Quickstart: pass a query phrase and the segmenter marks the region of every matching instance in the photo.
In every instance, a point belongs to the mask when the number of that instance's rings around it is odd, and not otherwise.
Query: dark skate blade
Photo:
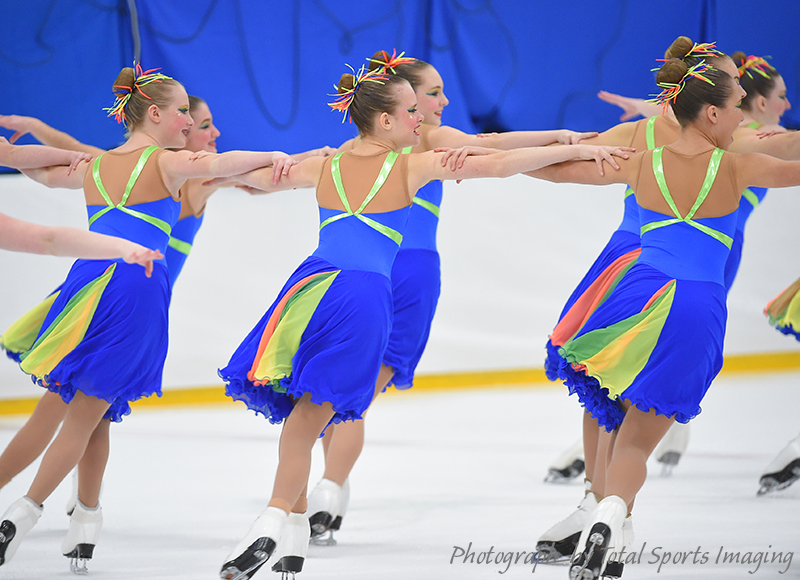
[[[562,469],[550,468],[548,474],[545,479],[545,482],[552,483],[561,483],[573,480],[584,472],[585,468],[585,463],[583,460],[577,459],[568,466]]]
[[[311,537],[319,536],[328,530],[333,519],[332,515],[327,512],[317,512],[310,517],[309,520],[311,531]]]
[[[592,526],[584,548],[582,552],[578,553],[573,557],[570,569],[569,576],[571,580],[595,580],[601,577],[600,572],[611,535],[609,527],[605,523],[599,522]],[[594,540],[599,537],[599,541]]]
[[[671,466],[676,466],[679,462],[681,457],[680,453],[673,451],[669,451],[664,453],[664,454],[657,458],[657,461],[663,464]]]
[[[220,572],[220,578],[223,580],[248,580],[268,560],[274,550],[276,545],[275,541],[270,538],[262,537],[253,542],[240,556],[233,560],[225,563]]]
[[[562,540],[556,541],[538,542],[536,546],[536,560],[540,563],[551,564],[563,563],[569,560],[576,548],[581,534],[578,532]]]
[[[763,495],[772,492],[782,490],[791,485],[800,478],[800,458],[798,458],[788,464],[785,468],[778,472],[764,475],[760,480],[761,487],[758,492],[758,495]]]
[[[272,566],[272,571],[280,573],[296,573],[301,572],[303,568],[304,558],[299,556],[284,556]]]
[[[16,535],[16,528],[12,521],[4,520],[0,525],[0,565],[5,564],[5,554],[10,543]]]
[[[95,546],[94,544],[78,544],[72,551],[63,555],[66,557],[87,560],[91,559],[93,555],[93,551]]]

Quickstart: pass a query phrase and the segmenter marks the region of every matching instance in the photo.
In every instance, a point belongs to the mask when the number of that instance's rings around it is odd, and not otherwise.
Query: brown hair
[[[359,83],[348,110],[351,119],[358,129],[361,135],[367,135],[373,131],[376,116],[384,112],[393,113],[397,107],[397,91],[392,89],[408,81],[399,75],[387,74],[379,80],[374,81],[366,81]],[[338,94],[344,94],[353,89],[355,81],[355,75],[347,73],[342,75],[337,86]]]
[[[746,72],[740,76],[740,82],[747,94],[743,99],[741,105],[741,109],[749,111],[752,109],[753,100],[759,95],[766,97],[770,95],[775,88],[776,84],[775,78],[780,76],[777,69],[765,63],[761,69],[766,76],[762,75],[759,71]],[[747,59],[747,55],[741,51],[732,53],[731,57],[737,67],[741,67]]]
[[[674,113],[680,125],[684,126],[696,118],[705,105],[724,106],[733,89],[729,75],[713,66],[715,58],[709,57],[687,56],[695,44],[688,37],[682,36],[675,40],[665,53],[666,62],[659,70],[656,77],[656,81],[659,85],[666,84],[678,84],[683,80],[690,68],[704,60],[711,66],[701,74],[714,84],[709,83],[697,78],[689,78],[685,79],[683,88],[671,104]],[[725,53],[720,53],[717,58],[729,58]]]
[[[122,69],[112,87],[113,93],[117,95],[126,90],[121,88],[130,88],[131,94],[124,107],[124,119],[129,133],[134,130],[143,123],[147,117],[149,106],[155,105],[161,108],[166,107],[170,100],[173,88],[182,85],[170,77],[163,77],[142,87],[135,86],[136,80],[136,73],[133,68],[127,67]]]
[[[427,68],[433,66],[426,62],[418,59],[409,59],[411,62],[404,62],[391,69],[388,74],[393,73],[406,79],[410,84],[415,93],[422,82],[421,74]],[[385,59],[388,53],[384,51],[376,51],[370,59],[369,70],[375,70],[386,65]]]

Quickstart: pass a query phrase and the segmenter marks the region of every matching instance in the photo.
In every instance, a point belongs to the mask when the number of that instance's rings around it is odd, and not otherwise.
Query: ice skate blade
[[[584,472],[585,468],[585,461],[578,459],[576,459],[568,466],[562,469],[550,468],[544,481],[548,483],[563,483],[574,480]]]
[[[760,481],[761,487],[756,494],[760,496],[787,488],[800,478],[800,459],[796,459],[779,472],[763,476]]]
[[[338,544],[337,540],[334,538],[332,529],[328,529],[328,530],[318,535],[312,535],[310,539],[310,543],[314,545],[323,546],[334,546]]]
[[[70,570],[73,574],[78,575],[88,575],[87,559],[79,558],[70,558]]]
[[[571,580],[595,580],[601,577],[600,572],[610,536],[610,530],[606,524],[598,521],[592,528],[583,551],[574,555],[569,572],[569,576]]]
[[[72,551],[63,555],[70,558],[70,570],[73,574],[80,575],[88,575],[88,561],[92,558],[95,545],[93,544],[78,544]]]
[[[222,580],[248,580],[269,559],[275,548],[276,542],[270,538],[262,537],[253,542],[247,550],[233,560],[226,562],[219,573]]]

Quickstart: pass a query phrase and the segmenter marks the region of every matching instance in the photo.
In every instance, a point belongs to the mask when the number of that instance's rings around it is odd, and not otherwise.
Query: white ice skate
[[[253,523],[248,532],[237,545],[228,557],[222,567],[220,573],[220,578],[224,580],[245,580],[251,578],[268,560],[273,553],[280,538],[287,519],[287,513],[277,507],[267,507]]]
[[[775,459],[768,465],[760,479],[760,488],[756,495],[762,495],[787,488],[800,478],[800,434],[795,439],[791,440],[787,446],[781,450]]]
[[[553,464],[549,467],[545,482],[561,483],[570,481],[581,475],[585,469],[585,459],[582,440],[578,440],[555,460]]]
[[[667,477],[671,475],[674,468],[679,462],[688,447],[690,435],[690,428],[688,422],[686,424],[675,422],[670,428],[664,436],[657,447],[654,454],[658,462],[662,464],[662,476]]]
[[[66,504],[65,509],[67,516],[71,516],[76,506],[78,499],[78,471],[77,467],[72,470],[71,485],[71,491]]]
[[[62,544],[62,554],[70,559],[70,569],[74,574],[83,575],[88,574],[87,563],[92,557],[94,548],[99,538],[103,522],[102,509],[99,504],[94,508],[88,508],[78,499],[70,518],[70,526],[66,537]]]
[[[310,534],[310,526],[306,514],[291,513],[287,518],[283,532],[275,550],[274,557],[275,563],[271,568],[273,572],[281,573],[281,580],[294,580],[295,574],[301,572],[308,549]]]
[[[311,542],[317,545],[335,545],[336,541],[333,537],[333,531],[338,530],[349,500],[349,483],[347,479],[342,487],[329,479],[322,479],[314,488],[308,498],[308,508],[307,512],[311,530]]]
[[[591,483],[586,481],[586,494],[573,513],[547,530],[538,540],[536,546],[536,560],[542,563],[557,563],[572,555],[578,542],[581,533],[588,522],[590,515],[598,504],[596,497],[591,491]]]
[[[576,551],[571,559],[569,567],[569,579],[574,580],[595,580],[601,577],[610,577],[617,578],[622,575],[623,563],[619,561],[613,562],[608,559],[614,553],[620,554],[624,548],[623,531],[623,526],[628,512],[627,505],[623,499],[617,496],[608,496],[602,500],[592,514],[580,537]]]
[[[23,538],[35,526],[42,514],[43,508],[27,497],[23,496],[12,504],[4,514],[0,523],[0,566],[11,560]]]

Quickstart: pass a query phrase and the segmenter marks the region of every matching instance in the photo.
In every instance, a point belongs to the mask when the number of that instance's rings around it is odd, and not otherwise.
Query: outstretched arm
[[[615,169],[620,168],[613,157],[627,158],[632,149],[628,148],[590,146],[586,145],[565,145],[552,147],[521,148],[482,155],[466,157],[460,167],[453,168],[446,162],[447,154],[430,152],[410,156],[409,162],[409,185],[414,191],[429,181],[436,179],[458,180],[485,177],[506,177],[519,173],[534,171],[553,164],[576,159],[594,160],[589,164],[596,173],[603,173],[602,160],[606,161]],[[610,172],[613,176],[603,183],[625,182],[614,172]]]
[[[644,99],[628,97],[604,91],[600,91],[597,96],[604,101],[622,108],[623,112],[619,120],[623,122],[635,119],[640,116],[647,118],[660,115],[663,109],[658,105],[648,102]]]
[[[737,155],[735,159],[735,174],[737,178],[737,190],[741,191],[748,186],[764,187],[769,188],[790,187],[800,185],[800,160],[787,161],[773,156],[755,153]]]
[[[65,132],[60,131],[48,125],[39,119],[31,117],[16,115],[0,115],[0,127],[16,131],[9,140],[13,145],[21,136],[29,133],[42,144],[60,149],[85,152],[93,156],[101,155],[104,150],[81,142]]]
[[[800,131],[792,131],[775,134],[762,138],[758,134],[759,130],[741,128],[734,133],[734,140],[727,150],[738,153],[759,153],[785,160],[800,160]]]
[[[323,166],[325,162],[325,158],[317,156],[308,158],[291,167],[288,173],[279,175],[279,182],[275,182],[272,168],[264,167],[245,173],[229,177],[218,178],[204,182],[204,186],[215,186],[240,184],[251,193],[268,193],[300,188],[315,187],[319,181]]]
[[[159,250],[151,250],[133,242],[120,238],[68,227],[54,227],[30,223],[0,214],[0,248],[12,251],[89,259],[122,259],[126,262],[142,265],[147,276],[152,275],[153,261],[163,257]]]
[[[428,134],[428,140],[433,148],[473,146],[507,150],[507,149],[544,146],[554,144],[574,144],[584,139],[596,136],[597,132],[578,132],[567,130],[533,131],[513,131],[480,135],[472,135],[448,126],[441,126],[431,130]]]
[[[0,164],[9,167],[20,170],[32,169],[56,166],[65,166],[67,176],[76,168],[81,161],[91,159],[92,155],[82,152],[64,150],[41,145],[13,145],[4,138],[0,138]]]

